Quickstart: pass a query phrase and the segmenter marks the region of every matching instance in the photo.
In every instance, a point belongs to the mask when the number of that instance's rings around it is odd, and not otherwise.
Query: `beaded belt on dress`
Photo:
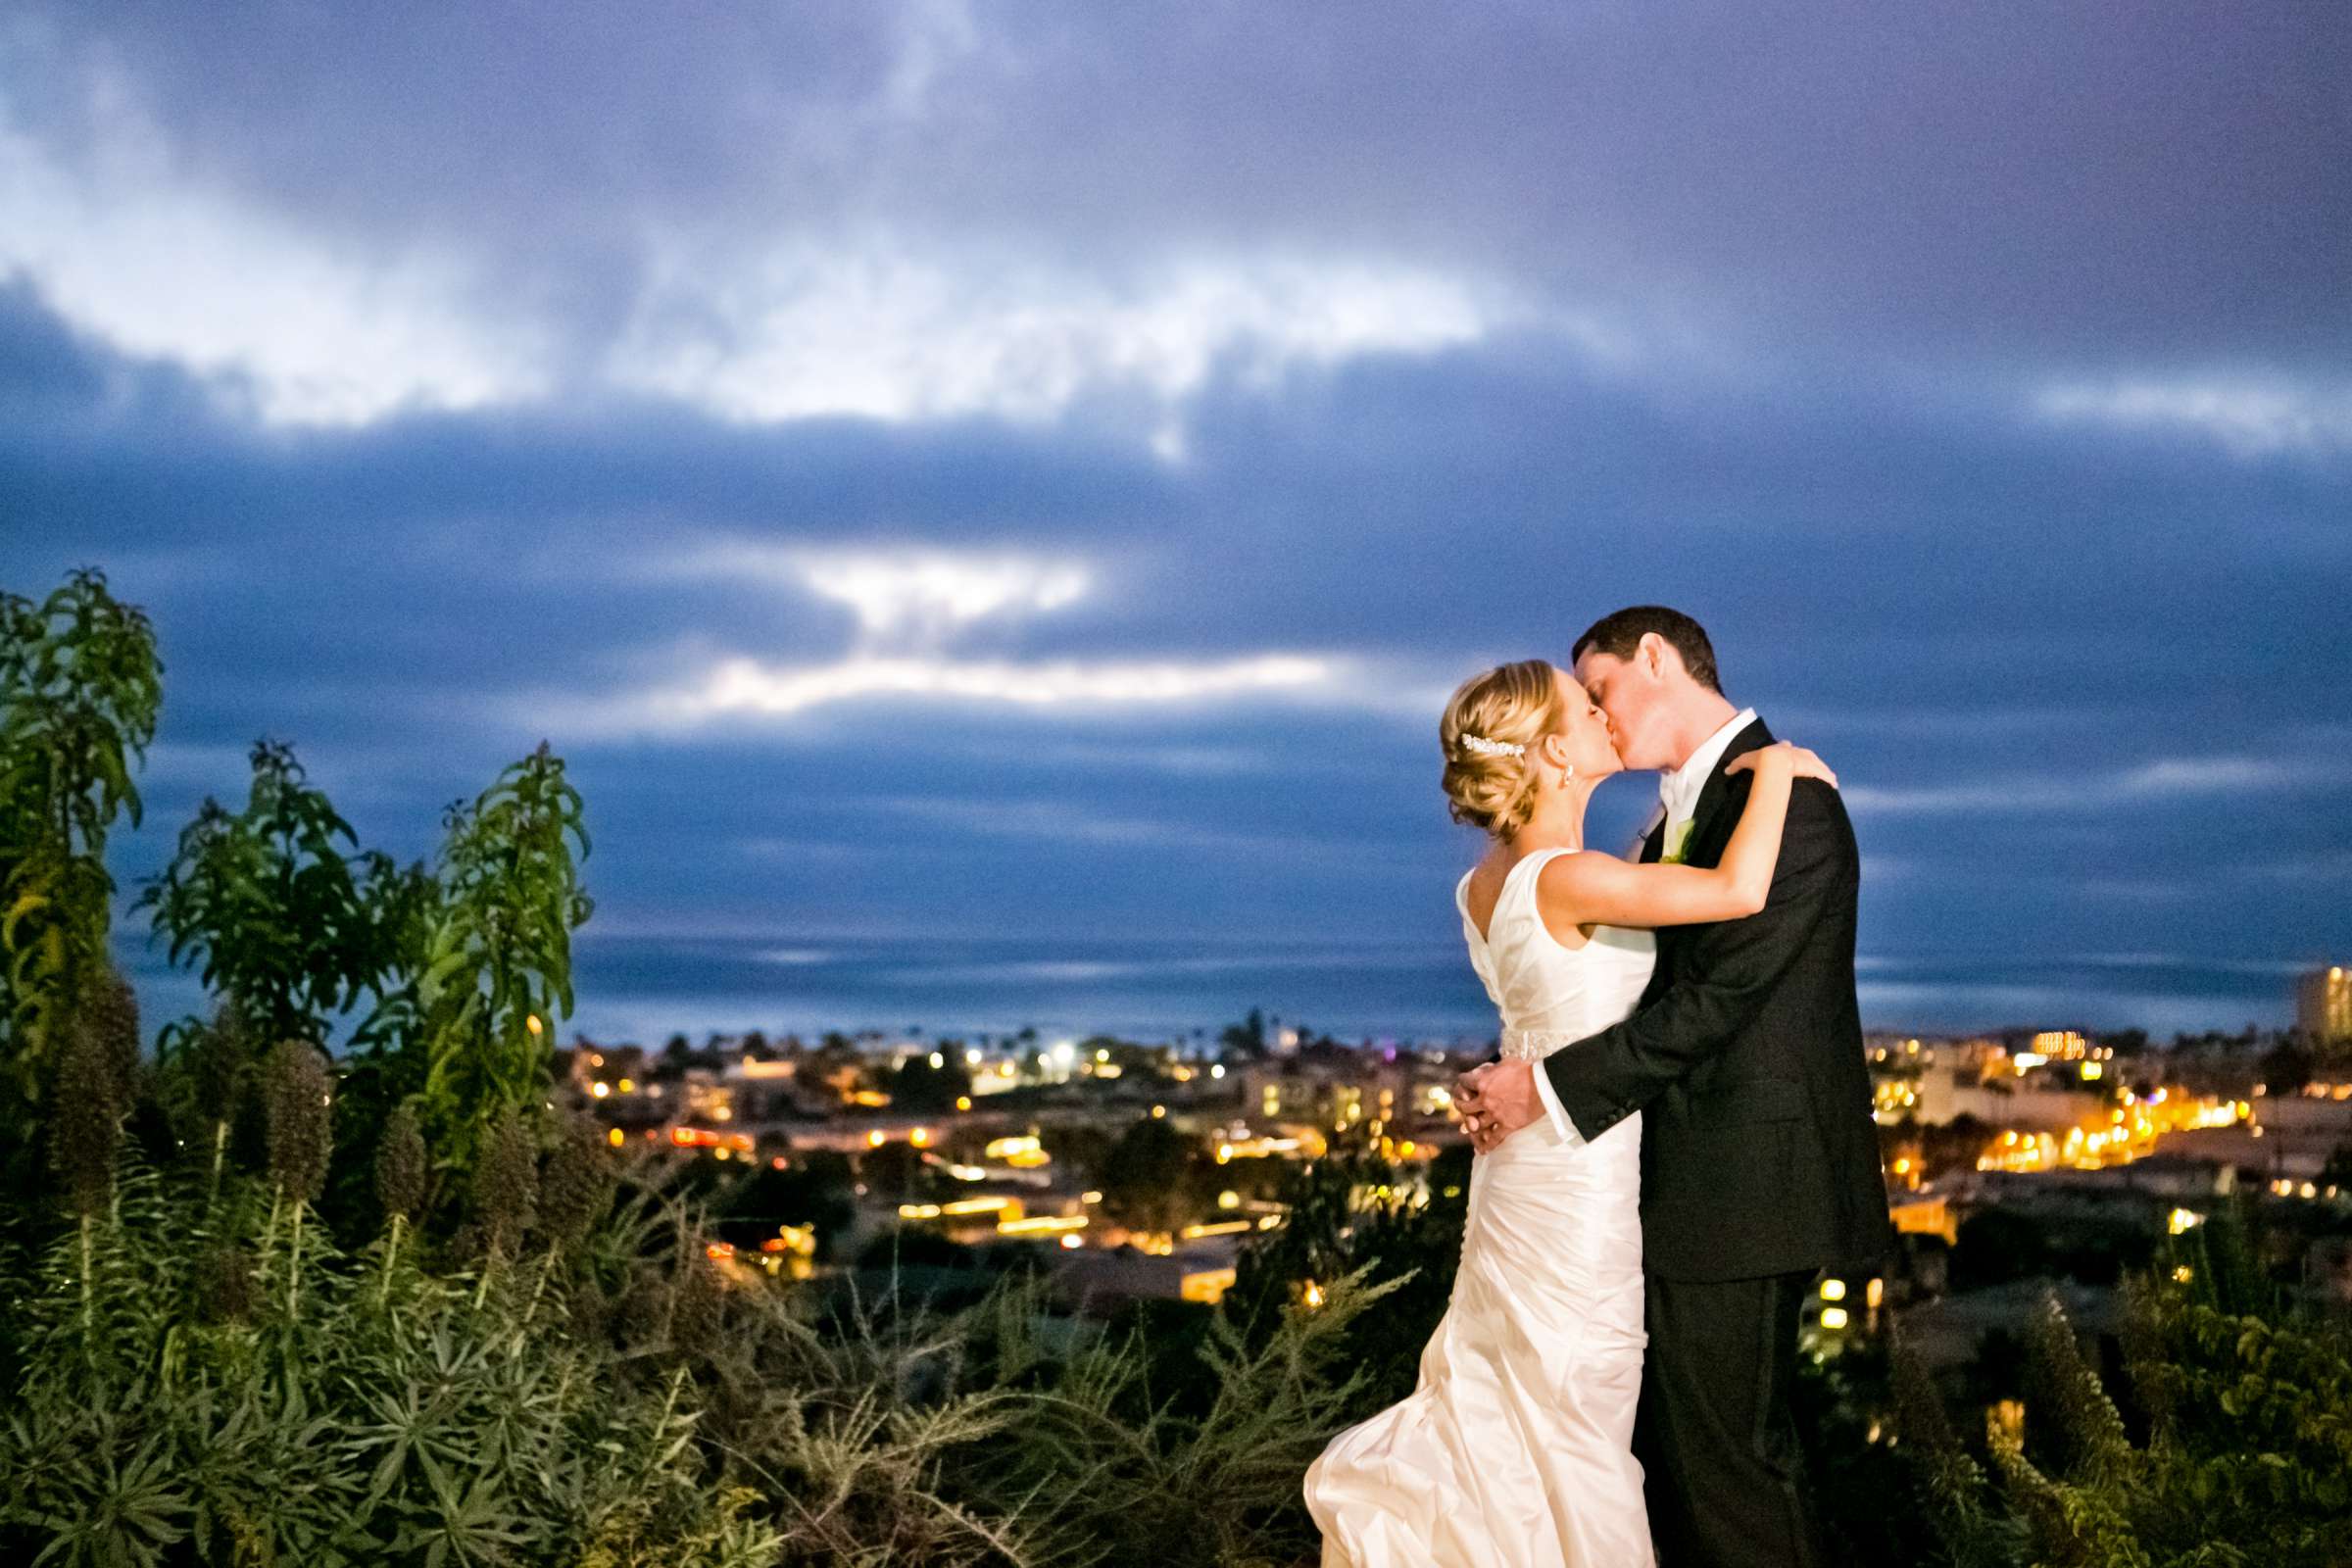
[[[1504,1056],[1531,1059],[1539,1059],[1561,1048],[1589,1037],[1592,1031],[1531,1029],[1508,1027],[1500,1032],[1500,1050]]]

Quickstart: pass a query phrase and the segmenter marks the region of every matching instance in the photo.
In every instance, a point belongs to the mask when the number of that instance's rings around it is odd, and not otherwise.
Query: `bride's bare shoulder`
[[[1537,872],[1537,899],[1548,921],[1582,927],[1591,923],[1581,906],[1587,900],[1615,886],[1627,871],[1629,861],[1602,849],[1588,848],[1557,854]]]
[[[1535,900],[1541,918],[1556,940],[1570,949],[1580,948],[1592,936],[1592,923],[1584,914],[1581,906],[1608,863],[1623,864],[1604,852],[1590,850],[1571,850],[1555,854],[1536,872]]]
[[[1587,883],[1595,876],[1605,876],[1628,863],[1625,858],[1600,849],[1587,848],[1555,854],[1538,872],[1539,891],[1554,888],[1565,890]]]
[[[1482,929],[1499,899],[1502,883],[1507,875],[1510,858],[1497,850],[1489,853],[1472,866],[1457,885],[1461,902]]]

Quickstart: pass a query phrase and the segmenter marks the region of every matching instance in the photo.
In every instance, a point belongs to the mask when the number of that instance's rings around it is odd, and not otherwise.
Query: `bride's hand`
[[[1785,765],[1792,778],[1812,778],[1822,780],[1835,788],[1838,784],[1837,776],[1817,755],[1788,741],[1778,741],[1766,747],[1742,754],[1725,766],[1726,774],[1746,770],[1754,771],[1766,765]]]

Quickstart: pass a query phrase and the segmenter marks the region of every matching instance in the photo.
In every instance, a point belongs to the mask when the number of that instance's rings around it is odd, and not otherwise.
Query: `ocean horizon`
[[[1376,945],[1267,941],[1118,938],[1047,943],[1033,938],[899,939],[776,933],[600,935],[591,927],[575,936],[575,1012],[557,1023],[560,1038],[656,1045],[680,1032],[695,1040],[758,1029],[773,1037],[869,1030],[975,1040],[1033,1028],[1050,1038],[1105,1034],[1148,1041],[1208,1041],[1253,1008],[1282,1023],[1352,1042],[1488,1041],[1495,1034],[1494,1011],[1460,951],[1424,942]],[[1867,1028],[1947,1036],[2015,1027],[2142,1028],[2161,1041],[2178,1033],[2281,1027],[2291,1020],[2291,983],[2305,959],[2130,953],[2003,957],[1965,954],[1865,954],[1858,958],[1858,992]],[[150,1035],[164,1020],[208,1009],[200,985],[134,936],[119,942],[120,956],[139,993]]]

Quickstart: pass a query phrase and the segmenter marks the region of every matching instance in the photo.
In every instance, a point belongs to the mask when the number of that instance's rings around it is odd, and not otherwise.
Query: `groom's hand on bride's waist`
[[[1473,1067],[1456,1078],[1455,1102],[1478,1154],[1490,1152],[1514,1131],[1535,1121],[1544,1113],[1534,1083],[1532,1062],[1522,1057],[1509,1057]]]

